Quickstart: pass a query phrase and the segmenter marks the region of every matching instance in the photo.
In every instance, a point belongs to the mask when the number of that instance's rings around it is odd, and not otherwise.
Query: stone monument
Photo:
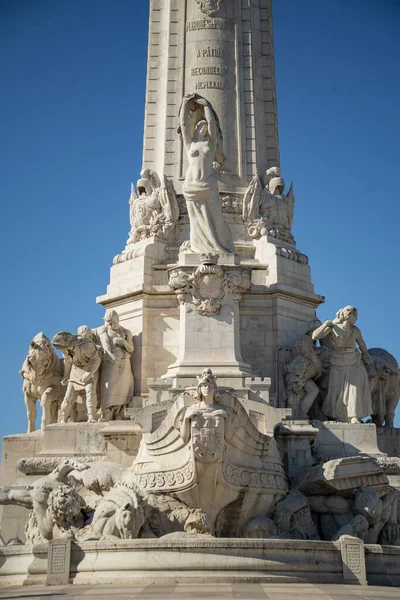
[[[271,0],[151,0],[143,165],[129,199],[129,237],[123,250],[114,258],[107,291],[96,300],[105,308],[105,324],[93,329],[81,325],[75,333],[61,331],[50,341],[42,332],[33,339],[21,371],[28,416],[28,433],[4,438],[0,500],[4,512],[1,524],[0,579],[4,584],[114,581],[201,578],[306,581],[400,584],[400,479],[399,436],[392,423],[399,396],[400,378],[397,360],[383,349],[368,349],[356,324],[358,313],[352,305],[339,310],[333,320],[320,323],[315,312],[324,298],[314,292],[308,258],[298,250],[292,230],[294,210],[293,185],[286,186],[279,163],[272,28]],[[41,431],[35,431],[36,400],[44,407]]]

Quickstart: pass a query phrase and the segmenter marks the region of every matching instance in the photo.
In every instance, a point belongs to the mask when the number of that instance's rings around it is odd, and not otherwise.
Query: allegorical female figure
[[[228,253],[233,252],[233,244],[230,230],[223,218],[220,198],[214,166],[223,164],[225,157],[222,151],[222,136],[217,116],[211,105],[207,100],[196,94],[192,94],[184,97],[179,115],[180,129],[189,163],[183,187],[183,194],[185,198],[190,222],[190,247],[193,252],[202,254],[209,253]]]
[[[105,325],[97,331],[103,351],[101,374],[101,397],[102,421],[114,420],[120,416],[120,412],[133,396],[134,383],[131,362],[131,355],[134,349],[131,331],[122,327],[119,323],[119,317],[115,310],[107,310],[104,319]]]
[[[338,311],[333,321],[327,320],[313,332],[312,337],[316,340],[329,336],[332,345],[331,364],[329,379],[329,386],[327,395],[322,406],[322,412],[329,417],[345,422],[358,423],[364,418],[372,414],[372,404],[368,376],[364,365],[372,362],[359,328],[355,326],[358,315],[357,310],[352,306],[348,306]],[[360,354],[357,348],[357,344],[362,353]]]

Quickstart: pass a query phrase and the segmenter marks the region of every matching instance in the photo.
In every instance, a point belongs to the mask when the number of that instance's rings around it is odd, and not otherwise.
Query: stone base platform
[[[41,585],[34,588],[13,587],[0,592],[0,600],[10,600],[14,598],[21,600],[30,600],[35,599],[58,600],[62,598],[66,600],[95,600],[111,598],[121,600],[164,600],[168,599],[181,600],[203,600],[221,598],[228,600],[238,599],[255,600],[287,600],[292,596],[299,600],[385,600],[398,599],[400,595],[400,588],[394,587],[390,588],[374,586],[364,587],[345,585],[323,584],[296,584],[294,591],[292,584],[256,583],[235,583],[209,583],[193,584],[171,583],[167,585],[141,585],[135,584],[127,586],[116,585],[110,586],[103,585],[83,586],[57,586],[50,589]]]
[[[192,584],[257,582],[286,583],[331,583],[400,586],[400,547],[365,545],[356,538],[343,538],[338,542],[324,542],[320,541],[229,539],[175,537],[170,539],[147,540],[124,540],[90,541],[72,545],[71,555],[66,559],[68,582],[77,585],[115,584],[120,585],[172,585],[178,583]],[[0,547],[0,587],[23,585],[44,585],[51,581],[52,562],[48,560],[49,544],[33,546]],[[60,574],[63,566],[58,555],[56,568]]]

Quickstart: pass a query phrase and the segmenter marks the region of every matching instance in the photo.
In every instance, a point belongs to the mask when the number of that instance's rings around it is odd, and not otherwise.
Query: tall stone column
[[[280,176],[271,0],[150,0],[149,44],[142,173],[130,200],[131,232],[125,250],[114,259],[107,293],[97,299],[104,307],[117,309],[123,325],[133,332],[135,346],[133,365],[137,402],[141,402],[149,392],[148,381],[193,375],[204,366],[218,367],[219,375],[231,371],[238,379],[247,375],[271,380],[271,399],[282,407],[282,368],[286,352],[305,331],[323,297],[314,293],[308,258],[298,250],[291,230],[294,211],[294,198],[292,186],[285,194],[285,183]],[[217,179],[223,219],[229,226],[233,242],[232,265],[221,254],[218,265],[226,273],[231,265],[240,273],[248,272],[248,287],[240,292],[241,298],[232,304],[228,293],[224,297],[219,315],[199,315],[191,310],[193,295],[187,293],[183,304],[178,301],[170,282],[171,271],[177,270],[193,277],[202,260],[199,254],[194,265],[183,264],[181,250],[190,238],[190,222],[182,187],[188,168],[187,153],[178,134],[180,106],[185,95],[197,93],[211,103],[219,120],[223,138],[223,151],[227,159],[224,165],[213,174]],[[211,339],[212,350],[206,347],[206,339]],[[203,345],[193,348],[194,338]],[[148,219],[141,218],[148,210]]]
[[[226,172],[220,180],[220,192],[243,192],[253,175],[264,173],[267,168],[279,164],[278,134],[275,89],[275,75],[272,30],[271,0],[151,0],[147,84],[143,160],[143,165],[173,178],[178,194],[185,171],[185,159],[182,144],[176,134],[178,123],[178,109],[184,94],[196,92],[209,100],[219,116],[224,137],[224,151],[227,157]]]

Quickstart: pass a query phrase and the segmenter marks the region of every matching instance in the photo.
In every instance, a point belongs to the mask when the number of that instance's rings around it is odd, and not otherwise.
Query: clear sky
[[[0,436],[26,431],[26,420],[19,371],[31,338],[41,330],[51,337],[60,329],[74,331],[80,324],[100,325],[104,310],[95,304],[95,297],[105,292],[113,257],[123,249],[129,229],[128,202],[130,183],[138,178],[141,162],[149,0],[4,0],[0,1],[0,184],[2,341],[1,346],[1,401]],[[399,337],[399,186],[400,0],[274,0],[275,45],[281,156],[284,179],[294,181],[296,200],[294,232],[299,250],[309,256],[316,291],[327,297],[318,314],[321,319],[332,318],[340,307],[351,303],[359,309],[359,325],[369,347],[382,346],[400,358]]]

